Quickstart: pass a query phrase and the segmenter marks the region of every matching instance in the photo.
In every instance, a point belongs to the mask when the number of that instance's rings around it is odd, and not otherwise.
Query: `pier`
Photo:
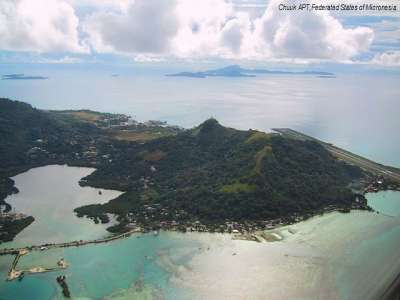
[[[25,274],[31,274],[48,272],[55,271],[63,269],[67,269],[68,265],[64,259],[62,258],[58,261],[57,266],[57,267],[48,268],[40,267],[34,267],[29,269],[25,269],[17,270],[17,266],[19,261],[22,256],[27,254],[30,252],[29,251],[25,249],[21,249],[23,250],[18,251],[11,265],[9,272],[8,271],[7,281],[11,281],[18,278],[22,278]]]
[[[400,185],[400,169],[380,164],[368,159],[340,148],[329,143],[319,140],[315,138],[294,130],[287,128],[273,128],[272,130],[276,131],[284,136],[295,139],[306,141],[313,141],[318,143],[331,153],[333,156],[350,164],[355,165],[363,169],[368,172],[382,176],[395,182]]]
[[[74,241],[62,243],[57,243],[37,245],[29,246],[20,248],[0,249],[0,255],[16,255],[11,265],[8,275],[7,279],[8,281],[16,279],[20,277],[25,274],[39,273],[55,271],[67,268],[68,264],[62,259],[57,263],[57,267],[50,268],[36,267],[30,269],[22,270],[17,270],[17,266],[19,261],[22,256],[27,254],[31,251],[45,251],[50,249],[61,248],[84,246],[84,245],[105,243],[113,241],[118,239],[125,238],[129,236],[134,233],[141,232],[141,228],[137,228],[121,234],[115,235],[105,238],[93,240],[86,240]]]
[[[60,248],[75,247],[82,246],[90,244],[95,244],[106,243],[115,240],[127,237],[134,233],[142,232],[140,228],[136,228],[121,234],[115,235],[110,236],[105,238],[92,240],[83,240],[75,241],[60,243],[49,243],[18,248],[8,248],[0,249],[0,255],[18,255],[22,251],[43,251],[51,249]]]

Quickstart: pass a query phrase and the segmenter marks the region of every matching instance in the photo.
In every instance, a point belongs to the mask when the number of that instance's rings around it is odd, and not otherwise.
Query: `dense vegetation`
[[[45,164],[47,160],[63,158],[73,152],[79,151],[82,145],[95,136],[98,130],[95,126],[88,123],[78,121],[68,117],[59,116],[55,114],[33,108],[28,104],[21,102],[0,98],[0,136],[1,140],[0,149],[0,176],[15,175],[15,170],[32,165]]]
[[[97,135],[98,129],[93,125],[75,120],[71,118],[61,116],[33,108],[26,103],[0,98],[0,209],[6,213],[10,211],[11,206],[3,200],[9,195],[18,192],[13,180],[8,178],[17,174],[30,168],[55,163],[64,163],[69,162],[77,164],[86,162],[81,162],[75,158],[74,153],[79,152]],[[33,217],[22,218],[9,215],[0,217],[0,242],[12,239],[21,230],[33,222]]]
[[[328,208],[333,209],[365,208],[365,202],[357,200],[347,185],[352,181],[364,175],[360,169],[337,160],[318,143],[288,139],[276,134],[267,134],[257,131],[241,131],[224,127],[212,118],[194,129],[184,131],[168,129],[168,136],[147,141],[123,140],[117,139],[102,125],[111,115],[85,111],[72,111],[54,112],[38,110],[25,103],[0,98],[0,202],[8,195],[17,191],[9,177],[29,168],[53,163],[97,167],[95,172],[81,180],[80,184],[126,191],[121,196],[103,205],[89,205],[75,209],[79,216],[87,216],[97,221],[108,222],[107,212],[119,215],[120,223],[109,231],[123,231],[126,224],[134,222],[143,226],[157,227],[164,222],[182,224],[199,221],[204,224],[222,224],[228,220],[241,222],[258,221],[309,215]],[[146,132],[146,127],[135,127],[137,131],[131,130],[132,134]],[[116,120],[126,117],[117,114]],[[119,130],[113,127],[113,133]]]
[[[26,227],[30,225],[34,220],[35,219],[31,216],[27,216],[26,218],[17,219],[17,220],[6,219],[1,222],[2,227],[0,233],[0,241],[3,242],[12,241],[16,235],[20,232]]]
[[[240,131],[223,127],[215,119],[210,119],[198,127],[175,136],[159,139],[143,144],[132,145],[121,153],[122,157],[111,164],[102,165],[84,180],[85,184],[121,189],[126,193],[104,205],[90,205],[76,209],[79,215],[105,218],[105,213],[115,213],[123,216],[130,213],[134,220],[144,224],[146,220],[169,221],[189,221],[199,220],[203,223],[222,223],[226,220],[244,221],[264,220],[310,213],[329,207],[348,209],[354,205],[356,196],[346,187],[352,180],[363,175],[360,169],[338,161],[320,145],[314,142],[307,142],[287,139],[275,134],[267,134],[256,131]]]

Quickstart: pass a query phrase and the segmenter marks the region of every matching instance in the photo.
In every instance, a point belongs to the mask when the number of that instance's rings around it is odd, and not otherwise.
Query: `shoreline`
[[[190,232],[231,233],[236,234],[238,239],[255,240],[260,240],[256,233],[260,231],[271,230],[290,225],[307,220],[313,217],[333,212],[349,213],[353,209],[357,210],[374,211],[368,204],[364,195],[367,193],[375,193],[387,190],[387,185],[382,183],[381,178],[376,177],[372,180],[366,181],[364,187],[350,208],[346,207],[341,207],[332,205],[319,210],[300,213],[269,220],[245,221],[239,221],[228,220],[213,223],[209,222],[205,224],[197,220],[185,221],[180,223],[175,221],[149,220],[145,223],[141,222],[128,223],[126,219],[122,218],[113,225],[107,228],[107,232],[112,233],[106,239],[113,239],[136,232],[144,233],[161,230],[177,232]],[[95,170],[95,168],[77,164],[63,163],[48,164],[43,166],[49,166],[53,165],[82,168],[89,168]],[[44,244],[39,246],[31,245],[20,248],[26,248],[45,247],[49,244]],[[268,237],[271,239],[280,239],[277,237]],[[96,240],[85,242],[94,243]],[[396,192],[399,189],[390,189]],[[76,241],[68,243],[80,243]],[[29,171],[29,168],[22,173]]]
[[[248,231],[247,230],[241,231],[234,229],[230,231],[210,231],[198,230],[194,227],[190,230],[183,231],[178,228],[165,228],[161,227],[156,230],[150,230],[139,227],[134,228],[128,231],[114,234],[98,239],[73,241],[58,243],[48,243],[36,245],[32,245],[15,248],[4,248],[0,249],[0,256],[7,255],[16,255],[21,251],[44,251],[57,248],[79,247],[94,244],[109,243],[123,238],[127,238],[135,234],[149,234],[153,233],[156,237],[159,233],[159,231],[184,234],[188,233],[223,234],[230,235],[233,240],[239,240],[261,242],[271,242],[284,240],[283,236],[276,232],[288,226],[295,225],[310,220],[314,218],[336,213],[342,214],[351,212],[344,212],[339,209],[332,209],[321,213],[317,213],[306,218],[295,222],[280,223],[273,227],[258,228],[254,230]],[[353,209],[353,211],[362,211],[375,213],[371,210]],[[295,233],[288,230],[291,234]]]
[[[290,254],[291,249],[289,252],[281,252],[277,250],[282,248],[292,249],[291,247],[287,248],[287,245],[297,245],[295,244],[302,240],[305,233],[309,238],[313,236],[314,229],[315,231],[321,237],[316,239],[319,240],[326,241],[326,237],[325,233],[330,232],[332,228],[338,224],[336,220],[348,220],[344,223],[349,225],[352,219],[353,219],[351,215],[344,214],[337,212],[333,212],[322,216],[315,216],[303,222],[299,222],[290,226],[279,226],[266,232],[271,233],[276,233],[283,236],[283,240],[276,240],[282,243],[277,243],[274,241],[268,241],[264,240],[253,243],[246,243],[246,241],[255,241],[252,239],[248,239],[240,241],[244,239],[237,240],[237,235],[224,233],[220,234],[216,233],[212,234],[208,232],[189,232],[185,234],[174,231],[168,231],[160,233],[160,235],[175,237],[179,237],[179,239],[190,239],[194,238],[205,243],[201,245],[201,248],[195,247],[199,254],[206,254],[210,259],[210,255],[218,254],[221,259],[234,262],[237,256],[241,260],[246,257],[247,254],[254,250],[244,251],[244,249],[276,249],[271,251],[289,263],[291,261],[296,261],[303,257],[302,251]],[[366,211],[358,211],[356,210],[351,212],[355,216],[361,215],[363,220],[372,220],[377,217],[380,221],[388,222],[386,217],[374,213],[370,213]],[[151,232],[144,235],[140,232],[130,237],[134,240],[147,236],[147,238],[153,239]],[[321,225],[326,223],[327,219],[331,225],[328,225],[329,231],[323,230],[319,230],[318,228],[322,229]],[[387,287],[392,278],[388,278],[388,280],[385,280],[380,290]],[[389,300],[393,299],[390,293],[384,300],[389,299]],[[229,247],[225,249],[225,245],[234,245],[233,248]],[[392,283],[392,289],[396,289],[395,283]],[[258,232],[252,232],[252,234],[258,235]],[[375,294],[371,294],[371,299],[376,299],[372,297]],[[47,253],[43,253],[44,257],[48,255]],[[355,232],[356,227],[350,232]],[[312,264],[312,259],[307,261]],[[118,242],[114,244],[118,248]],[[363,222],[364,226],[369,223]],[[333,243],[329,242],[326,247]],[[158,234],[153,237],[157,239]],[[260,262],[264,261],[260,257]],[[264,275],[260,275],[262,280]],[[220,241],[226,241],[221,244]],[[100,245],[100,247],[104,247],[105,245]],[[314,255],[309,257],[313,259]],[[302,265],[299,265],[301,271]],[[218,241],[215,243],[211,242],[213,241]],[[253,267],[257,267],[254,263]],[[198,275],[202,273],[194,273]],[[125,243],[123,240],[121,243]],[[140,239],[138,241],[140,244]],[[199,266],[195,264],[194,266]]]

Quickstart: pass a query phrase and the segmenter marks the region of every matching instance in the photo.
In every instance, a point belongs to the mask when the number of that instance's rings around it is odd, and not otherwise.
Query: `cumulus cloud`
[[[92,52],[130,55],[138,61],[162,59],[166,57],[191,58],[202,58],[217,57],[241,59],[279,60],[350,60],[359,54],[369,49],[374,37],[373,31],[366,27],[345,28],[338,19],[326,12],[295,12],[279,11],[278,6],[283,0],[270,0],[266,7],[259,8],[265,11],[257,17],[237,8],[232,1],[224,0],[88,0],[1,0],[0,5],[0,49],[41,51],[46,52],[57,51],[78,52],[87,50],[83,45],[89,45]],[[77,18],[74,8],[78,9],[82,6],[92,6],[88,13],[81,14],[81,21]]]
[[[282,2],[277,0],[270,1],[264,13],[261,17],[251,20],[248,14],[236,11],[231,3],[221,0],[178,0],[161,2],[153,0],[136,0],[126,9],[116,13],[103,12],[97,13],[87,19],[84,28],[89,35],[92,46],[98,52],[118,52],[134,54],[152,53],[182,57],[204,57],[215,56],[229,58],[246,58],[269,59],[279,58],[347,60],[368,49],[373,39],[373,31],[367,27],[346,28],[336,19],[327,12],[306,12],[297,13],[278,10],[278,5]]]
[[[78,30],[79,20],[75,14],[74,8],[68,3],[63,1],[29,0],[2,0],[0,3],[0,49],[6,50],[23,51],[52,52],[58,51],[81,52],[88,50],[80,43]]]
[[[242,45],[244,36],[242,24],[236,19],[235,19],[228,21],[226,25],[223,29],[221,33],[222,43],[224,45],[228,48],[234,53],[239,53]]]
[[[375,64],[392,67],[396,66],[400,66],[400,51],[387,51],[387,52],[376,54],[372,60],[373,63]]]
[[[101,52],[134,53],[162,53],[168,51],[171,41],[177,32],[178,28],[178,22],[175,11],[175,1],[140,0],[131,3],[127,8],[118,12],[99,12],[95,13],[88,18],[84,25],[84,31],[89,35],[89,39],[96,51]]]
[[[358,27],[350,29],[346,29],[339,21],[326,12],[303,12],[299,11],[295,12],[280,11],[278,8],[282,1],[272,0],[269,4],[263,16],[255,21],[255,37],[257,49],[256,54],[277,57],[282,57],[318,59],[323,59],[346,60],[368,49],[373,39],[373,31],[366,27]]]
[[[192,0],[178,0],[176,8],[179,25],[179,29],[176,36],[173,39],[173,53],[178,56],[183,57],[189,57],[220,56],[222,50],[220,46],[221,38],[221,32],[228,21],[236,16],[231,4],[224,1],[216,0],[204,0],[200,1]]]

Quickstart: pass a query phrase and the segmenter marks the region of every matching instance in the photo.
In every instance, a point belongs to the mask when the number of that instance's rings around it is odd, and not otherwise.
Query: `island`
[[[172,74],[168,74],[165,76],[174,77],[190,77],[195,78],[218,77],[254,77],[257,75],[307,75],[320,76],[324,77],[334,78],[334,74],[329,72],[315,71],[285,71],[262,69],[249,69],[243,68],[238,65],[232,65],[222,68],[197,72],[181,72]]]
[[[11,177],[30,168],[52,164],[63,164],[97,168],[92,174],[80,180],[80,185],[118,190],[124,193],[105,204],[94,204],[75,208],[78,217],[87,217],[98,223],[109,223],[109,213],[117,216],[117,224],[107,230],[121,237],[124,232],[150,231],[162,229],[185,231],[228,232],[248,232],[301,221],[317,214],[333,211],[348,212],[352,209],[370,210],[364,196],[365,192],[400,188],[400,173],[398,169],[382,166],[340,149],[288,129],[278,129],[270,133],[253,130],[239,130],[223,126],[215,119],[210,118],[192,129],[185,129],[159,121],[137,122],[127,115],[96,112],[88,110],[49,111],[36,109],[26,103],[0,98],[0,139],[5,142],[0,143],[0,241],[8,241],[32,221],[34,216],[14,216],[10,211],[10,205],[4,201],[7,195],[18,192]]]
[[[2,75],[2,80],[43,80],[48,79],[48,77],[40,76],[30,76],[23,74],[8,74],[6,75]]]

